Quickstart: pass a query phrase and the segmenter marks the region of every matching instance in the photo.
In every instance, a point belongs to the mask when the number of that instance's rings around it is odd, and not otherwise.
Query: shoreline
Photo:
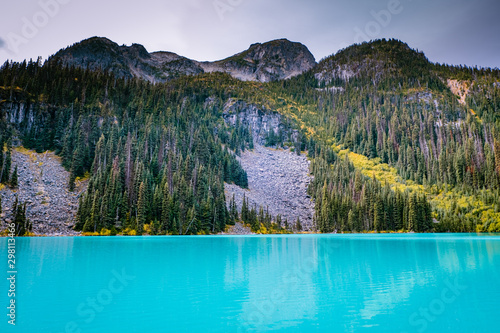
[[[238,236],[265,237],[272,236],[298,236],[302,235],[306,236],[313,235],[337,235],[341,236],[348,235],[439,235],[454,234],[463,235],[468,234],[500,237],[500,233],[491,233],[485,232],[481,233],[459,232],[423,232],[419,233],[415,232],[356,232],[330,233],[308,232],[301,232],[299,233],[274,233],[262,234],[258,233],[244,234],[237,234],[225,233],[201,235],[126,235],[119,234],[115,235],[85,235],[81,234],[69,235],[41,235],[19,236],[15,236],[15,238],[53,238],[76,237],[80,238],[91,237],[136,237],[142,237],[146,238],[153,237],[213,237]],[[9,238],[9,235],[0,235],[0,239],[5,238]]]

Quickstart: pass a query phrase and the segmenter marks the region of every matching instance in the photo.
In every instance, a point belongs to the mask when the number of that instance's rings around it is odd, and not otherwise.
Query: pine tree
[[[32,229],[32,225],[26,217],[26,203],[19,203],[17,195],[12,207],[13,217],[13,222],[15,226],[15,234],[18,236],[24,236],[28,234]]]
[[[137,233],[142,234],[146,220],[146,186],[143,181],[142,183],[141,181],[139,188],[138,200],[137,207]]]
[[[233,195],[230,201],[230,224],[234,224],[239,219],[238,214],[237,206],[235,200],[235,195],[233,192]]]
[[[374,207],[374,222],[373,222],[375,230],[380,231],[385,229],[384,226],[384,219],[385,221],[384,214],[384,206],[382,201],[380,197],[376,200]]]
[[[494,142],[494,147],[495,163],[497,172],[500,177],[500,141],[495,139]]]
[[[71,171],[70,174],[68,188],[70,192],[73,192],[75,188],[75,183],[76,179],[75,175],[73,171]]]
[[[241,211],[241,219],[244,224],[249,223],[249,214],[248,205],[248,201],[246,198],[245,194],[244,194]]]
[[[11,158],[11,149],[8,144],[7,146],[8,148],[7,149],[6,156],[3,164],[2,173],[0,181],[0,183],[8,184],[9,183],[9,179],[11,166],[12,161]],[[2,152],[0,152],[0,153],[4,153]]]
[[[297,216],[296,225],[295,223],[295,228],[297,232],[301,232],[303,228],[302,227],[300,220],[299,216],[298,218]]]
[[[76,148],[74,151],[72,158],[71,172],[76,176],[83,176],[85,171],[86,151],[86,149],[84,143],[83,135],[80,135],[77,142]]]
[[[408,223],[407,230],[410,231],[418,231],[418,212],[419,214],[418,208],[418,204],[416,194],[412,194],[409,199],[408,210]]]
[[[268,135],[266,141],[266,146],[275,146],[277,142],[276,137],[276,135],[273,128],[270,128],[268,132]]]
[[[93,197],[90,213],[87,218],[87,220],[84,225],[83,230],[85,232],[93,232],[100,231],[100,228],[98,231],[97,227],[97,225],[99,217],[99,207],[100,209],[99,200],[100,196],[99,191],[97,189]]]
[[[280,214],[279,213],[276,217],[276,222],[277,228],[279,231],[282,227],[282,219]]]
[[[347,229],[350,231],[351,231],[355,230],[355,226],[356,222],[354,216],[353,210],[351,208],[348,213]]]
[[[18,186],[18,170],[17,165],[16,165],[10,179],[10,186],[13,188],[17,188]]]
[[[170,221],[170,198],[168,190],[168,185],[169,184],[165,183],[165,187],[163,192],[163,196],[161,210],[161,224],[160,231],[162,232],[166,232],[170,231],[171,227],[172,227]]]

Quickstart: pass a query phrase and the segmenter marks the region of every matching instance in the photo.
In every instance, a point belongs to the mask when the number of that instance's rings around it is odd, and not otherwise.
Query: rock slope
[[[225,184],[226,196],[228,204],[234,194],[239,210],[245,194],[251,206],[255,205],[269,208],[269,212],[274,216],[280,213],[283,219],[287,218],[290,225],[299,217],[304,230],[308,231],[313,230],[313,221],[314,203],[307,194],[307,188],[311,178],[309,174],[309,162],[304,154],[299,156],[287,150],[276,150],[257,145],[253,151],[245,151],[240,158],[240,162],[248,174],[249,189],[243,189],[233,184]]]
[[[78,233],[72,230],[74,219],[78,206],[78,197],[85,188],[84,184],[78,182],[75,192],[69,192],[67,189],[69,174],[61,165],[60,160],[54,153],[48,152],[40,154],[20,148],[12,150],[12,167],[18,166],[19,189],[13,190],[6,187],[0,191],[2,197],[3,221],[8,222],[12,219],[11,210],[16,194],[19,198],[19,202],[27,202],[27,218],[32,222],[34,234],[41,235],[59,236],[64,235],[77,235]]]

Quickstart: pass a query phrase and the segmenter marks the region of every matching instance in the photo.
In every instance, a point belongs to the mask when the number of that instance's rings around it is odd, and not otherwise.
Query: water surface
[[[293,332],[498,332],[500,297],[500,237],[465,234],[427,235],[408,234],[404,235],[304,235],[270,236],[117,237],[17,238],[17,324],[15,328],[7,324],[8,283],[4,277],[0,285],[3,312],[0,330],[4,332],[255,332],[271,330]],[[6,250],[0,266],[5,277],[7,270]],[[0,244],[5,250],[7,242],[4,237]]]

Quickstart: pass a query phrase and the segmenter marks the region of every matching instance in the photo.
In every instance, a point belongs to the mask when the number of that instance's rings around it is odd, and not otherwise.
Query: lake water
[[[16,328],[7,325],[8,281],[3,277],[0,287],[3,313],[0,332],[258,332],[270,330],[295,332],[500,332],[500,237],[456,234],[436,235],[405,234],[401,235],[311,235],[265,236],[123,237],[17,238]],[[1,251],[2,277],[7,275],[7,251]],[[0,244],[6,250],[7,239],[2,238]]]

